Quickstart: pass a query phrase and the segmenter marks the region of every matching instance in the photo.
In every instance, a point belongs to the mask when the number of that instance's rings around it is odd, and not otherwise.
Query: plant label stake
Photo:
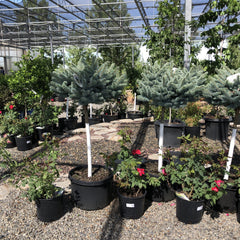
[[[232,135],[229,149],[228,158],[226,166],[226,171],[227,171],[224,176],[224,180],[228,180],[229,176],[229,174],[227,173],[229,173],[232,161],[233,154],[235,142],[236,137],[236,133],[237,129],[233,129],[232,131]]]
[[[132,110],[136,111],[136,93],[134,93],[134,109]]]
[[[91,152],[91,145],[90,132],[90,128],[89,123],[86,123],[85,126],[86,126],[86,130],[87,144],[87,148],[88,164],[88,177],[92,177],[92,167]]]
[[[90,118],[92,118],[92,112],[93,114],[92,109],[92,104],[90,102]]]
[[[67,97],[66,111],[66,119],[68,119],[68,115],[69,105],[69,97]]]
[[[164,129],[164,124],[162,123],[160,124],[159,133],[159,152],[158,167],[158,172],[160,172],[163,164],[163,145]]]

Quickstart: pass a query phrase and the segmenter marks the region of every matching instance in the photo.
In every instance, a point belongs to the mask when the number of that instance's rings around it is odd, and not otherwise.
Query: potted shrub
[[[179,110],[178,115],[182,121],[184,121],[186,125],[185,128],[185,135],[191,134],[190,135],[190,137],[197,136],[195,137],[200,137],[200,129],[199,122],[202,118],[203,117],[203,113],[201,107],[201,103],[199,102],[189,102],[184,108],[180,109]]]
[[[127,104],[127,100],[125,96],[125,94],[122,94],[117,100],[118,117],[120,119],[124,119],[126,118]]]
[[[174,147],[179,147],[181,142],[178,138],[182,136],[184,129],[185,124],[177,122],[172,122],[171,109],[178,108],[185,105],[189,102],[195,101],[201,95],[202,91],[202,87],[205,82],[205,73],[200,67],[196,66],[191,67],[190,70],[177,68],[174,68],[174,64],[170,62],[163,64],[156,62],[155,63],[147,66],[144,70],[142,74],[142,78],[139,82],[139,99],[144,102],[149,102],[156,106],[162,106],[162,115],[160,121],[158,119],[155,123],[156,129],[156,135],[158,138],[159,129],[159,125],[164,122],[164,118],[165,108],[169,108],[169,121],[164,123],[164,136],[163,145],[167,147],[169,146]]]
[[[176,215],[179,220],[185,223],[190,224],[200,223],[204,210],[205,200],[210,201],[213,206],[219,198],[223,195],[224,190],[223,190],[226,186],[223,181],[221,181],[215,171],[207,168],[208,164],[213,162],[210,154],[210,150],[207,144],[203,142],[201,138],[194,138],[191,140],[188,135],[187,137],[184,137],[185,141],[191,142],[188,144],[185,142],[182,149],[182,156],[179,162],[172,161],[169,165],[166,165],[165,170],[169,176],[171,184],[177,183],[181,186],[180,192],[176,192]],[[218,187],[221,185],[221,188]]]
[[[59,107],[51,105],[47,103],[37,103],[35,105],[32,113],[31,116],[33,120],[36,125],[37,134],[38,140],[43,141],[45,137],[48,133],[53,134],[53,130],[56,125],[58,121],[58,114],[59,116],[61,110]]]
[[[78,117],[74,115],[77,114],[77,109],[78,105],[75,101],[71,101],[70,105],[69,103],[68,111],[66,111],[66,117],[67,118],[63,119],[64,123],[64,128],[66,128],[68,130],[76,129],[77,127],[77,125]],[[65,103],[63,108],[65,111],[67,107]]]
[[[221,67],[223,68],[217,70],[217,74],[210,77],[209,82],[206,87],[204,92],[204,96],[207,102],[213,105],[217,108],[216,115],[211,117],[207,117],[205,121],[206,121],[206,137],[214,140],[218,140],[222,141],[227,140],[228,136],[229,119],[226,115],[221,117],[218,110],[219,106],[223,106],[228,107],[234,109],[235,113],[234,122],[234,127],[239,123],[240,113],[240,98],[239,89],[240,79],[239,70],[232,70],[225,66]],[[230,77],[234,75],[234,78]]]
[[[73,65],[66,69],[64,69],[64,74],[71,83],[67,85],[62,77],[62,72],[55,71],[54,73],[53,81],[59,82],[62,81],[62,86],[69,95],[70,98],[76,101],[83,106],[83,113],[85,117],[85,124],[87,139],[87,147],[88,165],[83,165],[71,170],[69,176],[71,182],[73,198],[75,199],[77,206],[83,209],[90,210],[99,209],[104,207],[110,203],[111,199],[112,189],[110,188],[112,179],[112,172],[104,168],[104,166],[98,166],[92,165],[91,150],[91,143],[88,110],[88,104],[93,103],[98,104],[109,101],[114,98],[116,99],[121,93],[123,88],[126,84],[126,79],[125,75],[120,75],[120,74],[113,64],[109,66],[106,62],[100,66],[99,66],[95,57],[93,57],[90,65],[87,61],[80,60],[77,65]],[[97,177],[93,177],[99,173],[104,173]],[[80,178],[73,179],[78,175]],[[99,193],[102,189],[104,192]],[[86,195],[90,192],[90,196]]]
[[[145,170],[150,176],[155,178],[158,180],[158,184],[153,185],[155,186],[148,185],[147,190],[147,196],[146,196],[149,200],[157,202],[167,202],[172,200],[175,199],[175,192],[174,190],[177,186],[174,186],[174,189],[172,187],[170,184],[169,174],[168,176],[165,171],[165,166],[170,163],[170,162],[175,160],[175,156],[172,156],[169,149],[168,149],[163,153],[163,157],[162,166],[158,172],[159,165],[158,167],[158,161],[154,160],[148,160],[143,162],[142,166]]]
[[[117,106],[114,102],[109,102],[109,103],[104,105],[103,109],[103,113],[102,118],[103,122],[108,122],[113,121],[118,119],[118,115]]]
[[[25,159],[18,163],[14,160],[12,160],[10,155],[7,156],[5,163],[5,167],[9,168],[11,178],[11,182],[23,191],[25,197],[27,197],[30,202],[35,201],[37,208],[37,216],[39,220],[45,222],[49,222],[57,220],[64,215],[64,209],[63,196],[64,192],[62,188],[57,187],[54,183],[59,176],[59,172],[56,161],[58,157],[59,153],[56,147],[58,146],[56,140],[49,141],[45,139],[42,152],[41,152],[36,155],[34,160]]]
[[[114,181],[117,187],[117,191],[120,203],[120,210],[121,216],[125,218],[136,219],[141,217],[144,213],[144,209],[145,197],[147,192],[146,189],[148,184],[153,185],[159,184],[159,179],[152,177],[147,173],[146,173],[144,168],[141,168],[142,160],[139,156],[142,152],[138,149],[133,149],[132,151],[128,148],[127,144],[131,142],[131,129],[124,129],[120,130],[118,134],[123,138],[119,140],[121,147],[120,152],[116,152],[110,155],[105,155],[106,160],[106,164],[114,169]]]
[[[17,118],[18,115],[13,104],[7,104],[4,109],[4,114],[1,110],[0,117],[0,133],[2,137],[6,140],[6,147],[9,148],[16,147],[15,134],[14,136],[15,125]]]
[[[33,145],[32,144],[34,128],[34,124],[33,121],[30,116],[27,117],[19,119],[15,122],[15,126],[13,132],[15,135],[15,137],[17,148],[20,151],[24,151],[32,149]]]

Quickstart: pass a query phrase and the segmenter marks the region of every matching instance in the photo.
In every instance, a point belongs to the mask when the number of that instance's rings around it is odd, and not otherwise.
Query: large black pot
[[[167,202],[172,200],[175,199],[175,193],[171,188],[167,182],[168,181],[163,181],[160,186],[156,187],[150,186],[148,186],[147,191],[147,198],[152,201],[157,202]]]
[[[200,222],[202,218],[204,211],[204,201],[191,201],[185,200],[177,196],[176,197],[176,216],[178,219],[180,221],[187,224],[195,224]]]
[[[144,214],[145,198],[147,191],[137,197],[129,197],[123,194],[125,193],[118,189],[117,194],[118,192],[119,200],[120,213],[123,218],[132,219],[137,219],[139,218]]]
[[[128,111],[127,114],[128,118],[127,116],[128,119],[133,119],[131,120],[139,118],[143,118],[143,113],[140,111]]]
[[[82,168],[87,168],[87,165],[81,165],[69,171],[69,178],[71,182],[71,185],[72,195],[77,207],[84,210],[94,210],[101,209],[109,205],[113,198],[112,193],[112,182],[113,176],[109,169],[109,173],[110,171],[109,177],[101,181],[89,182],[78,180],[72,177],[74,173],[74,171],[78,170]],[[101,168],[105,166],[97,165],[92,165],[92,167]]]
[[[102,121],[105,122],[109,122],[113,121],[118,120],[118,114],[114,115],[102,115]]]
[[[17,136],[15,137],[17,148],[20,151],[24,151],[32,149],[33,145],[32,144],[32,136],[27,136],[23,137]]]
[[[229,120],[230,119],[213,119],[205,118],[205,119],[206,137],[213,140],[218,140],[223,141],[228,139]]]
[[[200,126],[195,126],[191,127],[187,126],[185,128],[185,135],[187,136],[189,133],[191,138],[195,136],[196,137],[200,137]]]
[[[182,136],[183,136],[184,132],[185,124],[180,122],[181,123],[164,123],[164,133],[163,146],[166,147],[180,147],[181,143],[181,139],[178,138]],[[155,127],[156,137],[159,138],[159,133],[160,123],[162,123],[158,120],[154,122]]]
[[[37,135],[37,139],[40,141],[44,141],[46,136],[50,134],[51,135],[53,135],[53,127],[51,126],[46,126],[42,127],[36,127]]]
[[[97,116],[90,118],[89,116],[89,125],[92,125],[97,124],[102,122],[102,121],[101,117]]]
[[[64,214],[64,207],[63,196],[63,192],[58,196],[54,197],[50,199],[40,199],[36,200],[37,210],[37,216],[40,221],[46,222],[50,222],[55,221],[61,218]]]
[[[238,199],[237,194],[237,188],[236,186],[232,186],[228,185],[226,189],[226,193],[219,199],[218,199],[215,208],[216,206],[216,210],[221,212],[228,213],[236,213],[237,209],[237,203]]]
[[[77,128],[77,117],[72,117],[74,118],[69,118],[64,120],[64,127],[68,130],[72,130]]]

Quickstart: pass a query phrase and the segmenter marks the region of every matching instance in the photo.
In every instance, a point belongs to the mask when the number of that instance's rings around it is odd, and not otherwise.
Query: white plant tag
[[[25,143],[29,144],[31,143],[31,140],[30,140]]]
[[[135,204],[131,203],[126,203],[126,207],[129,208],[134,208],[135,206]]]
[[[200,205],[197,209],[197,211],[201,211],[203,208],[203,204],[201,207]]]

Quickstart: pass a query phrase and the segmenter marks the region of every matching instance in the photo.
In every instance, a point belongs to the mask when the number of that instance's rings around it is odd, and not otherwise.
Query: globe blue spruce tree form
[[[155,64],[149,64],[145,69],[142,74],[142,78],[139,82],[139,87],[138,91],[139,95],[137,99],[148,102],[156,106],[162,106],[163,109],[168,108],[174,108],[176,109],[196,100],[201,96],[203,91],[203,87],[206,81],[206,74],[200,66],[193,66],[188,70],[185,68],[175,68],[174,62],[169,62],[162,64],[158,62],[153,63]],[[164,109],[162,112],[161,120],[164,120]],[[169,119],[169,124],[171,121],[171,116]]]
[[[85,122],[87,138],[88,152],[88,177],[92,176],[91,146],[90,139],[90,132],[88,114],[88,104],[91,103],[99,104],[110,101],[119,97],[122,93],[123,88],[127,85],[127,79],[125,74],[121,74],[115,66],[114,64],[105,63],[99,66],[97,60],[94,56],[90,64],[85,61],[81,60],[75,65],[71,65],[63,71],[55,71],[52,86],[56,86],[60,83],[58,90],[60,91],[64,90],[67,94],[68,92],[70,98],[77,101],[81,105],[83,105],[83,109],[85,118]]]
[[[231,69],[226,66],[223,66],[223,67],[217,70],[217,73],[209,78],[209,82],[206,87],[204,92],[204,96],[207,102],[215,106],[225,106],[234,109],[235,113],[234,125],[236,126],[239,122],[240,118],[240,69],[235,70]]]

